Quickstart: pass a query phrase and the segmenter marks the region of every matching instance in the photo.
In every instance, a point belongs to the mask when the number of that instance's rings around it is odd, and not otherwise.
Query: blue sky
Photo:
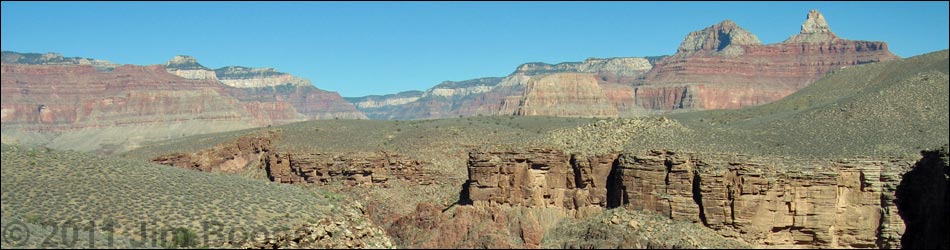
[[[687,33],[730,19],[759,37],[763,43],[778,43],[797,33],[809,10],[817,9],[823,13],[833,32],[846,39],[887,41],[891,51],[903,58],[948,48],[948,2],[353,2],[6,2],[2,4],[2,50],[39,53],[52,52],[130,64],[160,64],[179,54],[195,56],[203,65],[213,68],[231,65],[268,67],[310,79],[318,88],[338,92],[345,96],[394,93],[409,90],[424,90],[446,80],[462,80],[491,76],[506,76],[522,63],[580,61],[590,57],[652,56],[673,54]]]

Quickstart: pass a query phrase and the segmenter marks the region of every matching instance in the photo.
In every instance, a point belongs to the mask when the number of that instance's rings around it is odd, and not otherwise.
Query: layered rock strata
[[[176,153],[167,155],[163,155],[152,159],[154,163],[207,172],[239,173],[254,167],[261,159],[266,154],[273,148],[272,141],[277,138],[278,133],[271,131],[242,137],[227,142],[216,145],[211,148],[192,153]]]
[[[166,63],[166,71],[187,79],[214,80],[231,88],[226,88],[229,94],[244,103],[247,110],[257,117],[266,117],[278,124],[295,121],[313,119],[366,119],[367,117],[350,104],[345,101],[337,93],[322,90],[315,87],[309,80],[278,71],[272,68],[252,68],[237,66],[228,66],[212,70],[198,63],[194,57],[178,55]],[[281,115],[281,111],[290,109],[299,114],[289,115]]]
[[[388,187],[387,182],[397,179],[418,185],[429,185],[434,183],[432,176],[425,171],[421,170],[422,163],[397,154],[385,152],[377,152],[369,153],[361,152],[342,155],[337,155],[317,153],[274,153],[265,155],[261,161],[261,165],[267,172],[270,179],[275,182],[284,183],[295,183],[324,185],[334,183],[340,183],[350,186],[374,185]]]
[[[606,96],[603,89],[599,86],[597,79],[593,75],[585,74],[562,73],[549,75],[529,81],[526,87],[516,115],[580,116],[601,117],[618,117],[617,109]]]
[[[529,63],[521,65],[511,74],[506,77],[488,77],[457,82],[447,81],[423,92],[405,92],[392,95],[345,98],[372,119],[410,119],[439,118],[480,115],[544,115],[598,117],[617,117],[619,110],[631,110],[634,103],[631,84],[652,68],[652,63],[658,58],[623,57],[602,59],[598,58],[590,58],[582,62],[570,62],[557,64]]]
[[[755,35],[729,20],[688,34],[673,56],[612,58],[605,59],[591,58],[584,61],[553,64],[525,63],[505,78],[483,78],[460,82],[470,84],[441,84],[420,94],[401,94],[347,99],[373,119],[419,119],[477,115],[629,116],[684,111],[714,109],[734,109],[765,104],[781,99],[812,83],[832,70],[849,66],[897,59],[884,42],[846,40],[836,36],[820,13],[813,9],[806,17],[800,32],[781,43],[763,45]],[[568,79],[573,74],[586,74],[596,79],[596,88],[584,81],[583,88],[579,88],[578,81],[551,82],[550,79]],[[601,99],[606,99],[612,107],[605,107]],[[531,107],[532,103],[545,105]],[[546,81],[551,84],[538,84]]]
[[[193,57],[177,56],[164,65],[140,66],[124,65],[104,70],[91,59],[64,58],[57,54],[25,54],[5,52],[2,67],[2,119],[5,141],[8,136],[38,144],[62,145],[74,150],[112,152],[133,149],[144,142],[201,133],[208,133],[287,123],[312,119],[366,119],[363,114],[336,93],[317,89],[304,80],[281,73],[278,79],[290,79],[282,85],[248,88],[236,88],[221,83],[214,72],[201,65]]]
[[[469,180],[463,189],[467,194],[465,202],[477,207],[511,206],[561,208],[578,217],[586,216],[600,208],[623,207],[657,212],[672,219],[699,223],[714,230],[724,237],[733,238],[761,247],[879,248],[900,248],[906,222],[898,213],[895,193],[904,173],[908,172],[914,163],[913,159],[800,159],[735,155],[691,154],[663,151],[588,156],[568,155],[559,150],[533,149],[513,152],[471,152],[469,163]]]
[[[240,103],[229,95],[223,86],[212,80],[189,80],[167,73],[162,65],[146,66],[121,65],[110,72],[98,71],[89,65],[40,65],[2,64],[2,107],[4,115],[2,119],[5,128],[18,127],[34,130],[44,130],[68,128],[99,127],[138,123],[175,122],[184,120],[237,121],[252,121],[258,118],[247,114]]]
[[[218,80],[215,72],[204,66],[198,63],[194,57],[181,55],[177,55],[167,62],[165,66],[166,71],[172,74],[183,78],[197,80]]]
[[[345,154],[333,154],[314,152],[292,152],[275,150],[272,141],[280,135],[275,132],[266,132],[242,137],[216,145],[211,148],[193,153],[177,153],[155,157],[152,162],[160,164],[208,172],[240,173],[249,170],[262,169],[269,180],[280,183],[325,185],[330,184],[340,184],[348,186],[376,186],[389,187],[388,181],[399,179],[417,185],[429,185],[436,182],[429,172],[422,170],[424,163],[399,154],[387,152],[353,152]]]
[[[636,87],[634,99],[637,105],[646,109],[666,111],[674,110],[733,109],[764,104],[780,99],[806,86],[834,69],[861,64],[893,60],[899,58],[889,52],[885,42],[855,41],[838,38],[830,29],[823,16],[812,9],[803,25],[801,32],[781,43],[762,45],[755,36],[728,20],[689,34],[680,46],[676,54],[658,61],[655,66]]]

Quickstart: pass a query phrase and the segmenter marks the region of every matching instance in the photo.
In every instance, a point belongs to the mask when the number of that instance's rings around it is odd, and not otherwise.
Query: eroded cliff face
[[[373,119],[417,119],[477,115],[513,115],[602,116],[635,116],[685,110],[734,109],[765,104],[778,100],[803,88],[835,69],[855,65],[893,60],[899,58],[890,52],[884,42],[847,40],[836,36],[821,14],[813,9],[807,16],[800,32],[781,43],[763,45],[755,35],[729,20],[689,33],[672,56],[611,58],[603,59],[591,58],[581,62],[569,62],[556,64],[528,63],[521,65],[511,74],[496,83],[464,87],[439,85],[412,99],[397,95],[372,98],[372,105],[363,104],[359,109],[372,114]],[[573,74],[585,74],[596,78],[600,93],[587,87],[578,90],[576,81],[545,84],[545,90],[528,85],[552,79],[572,77]],[[599,99],[606,99],[616,110],[616,115],[605,107]],[[524,104],[546,103],[546,105],[531,107]],[[352,98],[357,102],[364,99]]]
[[[343,100],[341,96],[335,92],[326,91],[316,88],[309,80],[278,71],[272,68],[253,68],[237,66],[228,66],[211,70],[199,64],[195,58],[188,56],[176,56],[166,64],[166,71],[190,79],[211,79],[229,87],[228,92],[243,103],[246,109],[257,117],[265,117],[273,124],[280,124],[304,120],[317,119],[366,119],[367,117],[350,104]]]
[[[324,91],[311,85],[286,83],[282,85],[254,88],[227,88],[230,94],[244,103],[257,108],[249,111],[262,115],[278,115],[282,113],[272,111],[287,109],[295,112],[290,116],[282,116],[271,118],[276,120],[275,124],[280,124],[303,120],[324,119],[368,119],[365,115],[356,109],[352,104],[348,103],[336,92]]]
[[[693,154],[662,151],[602,155],[590,157],[566,154],[558,150],[533,149],[513,152],[471,152],[469,163],[469,180],[465,186],[469,203],[476,207],[536,207],[565,209],[568,216],[586,217],[602,209],[622,206],[626,208],[653,211],[675,220],[696,222],[712,229],[724,237],[736,239],[761,247],[880,248],[900,248],[905,223],[899,215],[894,195],[904,173],[911,169],[914,159],[802,159],[733,155]]]
[[[522,115],[577,116],[602,117],[618,117],[618,109],[608,100],[594,75],[584,74],[560,73],[545,76],[528,82],[519,109],[515,114]]]
[[[531,63],[523,64],[507,77],[489,77],[457,82],[446,81],[424,92],[402,93],[393,95],[346,98],[373,119],[416,119],[482,115],[544,115],[594,117],[619,117],[619,110],[631,110],[634,105],[631,84],[652,68],[651,58],[627,57],[606,59],[590,58],[583,62],[570,62],[557,64]]]
[[[194,57],[181,55],[177,55],[166,63],[165,68],[167,72],[183,78],[197,80],[218,80],[215,72],[204,66],[198,63]]]
[[[278,138],[279,133],[272,131],[265,132],[241,137],[234,140],[216,145],[212,148],[192,153],[178,153],[160,156],[152,159],[154,163],[207,172],[240,173],[256,166],[262,159],[262,157],[272,150],[273,146],[272,141]]]
[[[352,152],[344,154],[335,154],[319,152],[278,151],[272,143],[280,136],[280,132],[268,131],[241,137],[214,146],[208,149],[192,153],[178,153],[159,156],[152,159],[154,163],[207,172],[242,173],[247,171],[262,170],[269,180],[280,183],[325,185],[332,184],[340,184],[348,186],[372,186],[389,187],[388,182],[397,179],[406,181],[415,185],[429,185],[437,182],[429,172],[422,170],[422,166],[427,163],[418,161],[409,157],[389,152]]]
[[[355,152],[346,154],[300,153],[274,153],[265,155],[260,164],[267,172],[270,179],[275,182],[286,183],[317,184],[321,185],[333,183],[340,183],[351,186],[374,185],[388,187],[387,182],[393,179],[400,179],[416,185],[431,185],[435,180],[427,173],[420,168],[423,163],[398,154],[386,152]]]
[[[167,73],[160,65],[150,66],[120,66],[109,72],[98,71],[88,65],[40,65],[2,64],[2,91],[3,95],[2,104],[4,112],[3,122],[5,128],[14,127],[33,130],[51,130],[136,123],[174,122],[185,119],[247,121],[255,119],[243,111],[237,100],[229,96],[224,88],[214,81],[184,79]]]
[[[103,69],[103,64],[91,59],[65,58],[57,54],[25,54],[5,52],[2,67],[2,120],[5,138],[22,139],[23,143],[45,144],[53,147],[84,151],[119,152],[133,149],[145,142],[196,134],[217,132],[286,123],[311,119],[366,119],[364,115],[336,93],[317,89],[304,80],[281,73],[279,79],[291,79],[282,85],[250,88],[236,88],[221,83],[214,72],[201,65],[193,57],[177,56],[164,65],[140,66],[126,65]]]
[[[289,83],[295,85],[312,85],[308,80],[290,75],[285,73],[279,72],[272,68],[252,68],[237,66],[227,66],[214,70],[214,73],[223,84],[238,88],[249,88],[272,87],[282,85]]]
[[[641,86],[637,86],[637,102],[645,108],[664,111],[683,109],[692,110],[715,109],[733,109],[764,104],[780,99],[806,86],[834,69],[854,65],[899,59],[889,51],[885,42],[855,41],[838,38],[830,30],[822,15],[813,9],[807,17],[800,33],[782,43],[762,45],[755,36],[728,20],[700,31],[693,32],[684,40],[676,54],[659,61],[645,77]],[[674,96],[655,94],[670,89],[681,89],[685,94]]]
[[[258,118],[258,122],[266,124],[279,124],[312,119],[366,119],[367,117],[350,104],[343,100],[338,93],[326,91],[316,88],[309,80],[278,71],[272,68],[252,68],[237,66],[228,66],[212,70],[200,64],[194,57],[178,55],[167,62],[165,68],[167,72],[187,79],[206,80],[212,80],[227,86],[228,94],[240,100],[247,111]]]
[[[870,248],[895,246],[903,230],[901,220],[896,214],[893,195],[901,173],[906,171],[912,162],[907,160],[795,160],[742,156],[706,156],[657,151],[646,155],[626,155],[621,158],[620,168],[627,207],[655,211],[666,215],[675,220],[688,220],[704,224],[726,237],[738,238],[751,244],[766,247],[795,247]]]

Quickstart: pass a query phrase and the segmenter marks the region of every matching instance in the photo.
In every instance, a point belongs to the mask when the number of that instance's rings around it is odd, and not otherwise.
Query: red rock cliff
[[[888,49],[885,42],[853,41],[839,38],[832,33],[820,13],[812,11],[803,25],[802,32],[782,43],[766,45],[758,44],[758,39],[728,20],[700,31],[691,33],[684,41],[676,54],[659,61],[636,89],[636,103],[641,107],[658,110],[691,109],[734,109],[768,103],[782,98],[806,86],[834,69],[853,65],[898,59]]]
[[[799,159],[727,155],[693,154],[659,151],[642,154],[614,154],[590,157],[569,155],[557,150],[536,149],[516,152],[471,152],[469,161],[468,202],[476,207],[515,206],[533,208],[561,208],[578,217],[588,215],[600,208],[624,206],[628,208],[654,211],[672,219],[690,221],[709,227],[725,237],[738,239],[760,247],[898,248],[906,224],[898,214],[894,196],[902,177],[914,162],[910,159]]]

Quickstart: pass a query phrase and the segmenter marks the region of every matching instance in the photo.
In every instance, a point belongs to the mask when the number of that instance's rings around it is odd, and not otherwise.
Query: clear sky
[[[127,64],[160,64],[179,54],[195,56],[205,67],[216,68],[231,65],[272,68],[312,80],[318,88],[338,92],[347,97],[427,89],[445,80],[456,81],[491,76],[506,76],[522,63],[581,61],[589,57],[651,56],[672,54],[687,33],[730,19],[759,37],[766,44],[780,42],[797,33],[809,9],[819,9],[839,37],[854,40],[886,41],[894,54],[907,57],[948,48],[948,2],[128,2],[4,2],[2,6],[2,50],[38,53],[57,52],[69,57],[87,57]]]

